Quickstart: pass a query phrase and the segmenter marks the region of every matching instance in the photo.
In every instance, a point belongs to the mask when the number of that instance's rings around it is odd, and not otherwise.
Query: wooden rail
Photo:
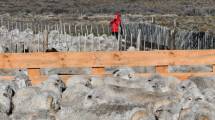
[[[40,75],[40,68],[58,68],[81,67],[88,67],[92,68],[92,75],[106,75],[104,67],[112,67],[125,66],[129,67],[144,66],[156,66],[156,72],[162,75],[167,76],[175,76],[181,79],[186,79],[191,76],[210,76],[215,75],[215,50],[183,50],[169,51],[165,50],[163,51],[152,51],[120,52],[68,52],[46,53],[12,53],[0,54],[0,68],[20,68],[18,69],[28,68],[29,75],[30,79],[32,79],[35,84],[47,77]],[[213,65],[213,72],[197,73],[168,73],[168,65]],[[144,74],[139,74],[145,76],[150,75],[148,73]],[[64,76],[64,78],[68,78],[68,76]]]

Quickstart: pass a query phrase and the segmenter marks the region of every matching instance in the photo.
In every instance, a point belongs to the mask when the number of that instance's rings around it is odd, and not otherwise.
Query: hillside
[[[21,14],[30,14],[28,13],[35,14],[74,14],[80,13],[84,14],[107,13],[112,13],[117,10],[119,10],[123,11],[127,13],[153,14],[157,13],[162,14],[168,14],[191,15],[215,15],[215,1],[213,0],[0,0],[0,13]]]

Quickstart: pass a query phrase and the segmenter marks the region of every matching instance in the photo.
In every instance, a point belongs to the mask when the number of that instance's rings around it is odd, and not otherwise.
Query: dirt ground
[[[0,13],[8,13],[17,15],[18,14],[51,14],[89,14],[89,15],[97,13],[112,13],[117,10],[119,10],[123,11],[127,13],[152,14],[158,13],[159,14],[167,14],[190,15],[192,16],[197,15],[215,15],[215,1],[213,0],[0,0]]]

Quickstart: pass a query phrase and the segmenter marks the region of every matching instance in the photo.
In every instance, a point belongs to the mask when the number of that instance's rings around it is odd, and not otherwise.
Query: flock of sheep
[[[173,77],[165,77],[155,74],[148,78],[144,77],[134,76],[134,70],[130,68],[118,68],[113,71],[112,76],[101,77],[81,75],[79,76],[73,76],[64,83],[59,77],[58,75],[50,75],[47,80],[38,85],[32,86],[28,76],[21,71],[17,73],[15,79],[10,81],[0,81],[0,119],[5,120],[214,120],[215,118],[215,81],[215,77],[194,77],[185,81],[181,81]]]
[[[74,76],[67,80],[66,82],[60,79],[59,75],[50,75],[47,80],[38,85],[32,86],[30,80],[25,72],[21,71],[16,72],[16,76],[14,80],[8,81],[0,80],[0,119],[3,120],[215,120],[215,77],[193,77],[185,81],[181,81],[173,77],[165,77],[155,74],[149,77],[140,77],[134,75],[137,69],[129,68],[115,68],[112,72],[111,70],[112,76],[108,76],[100,77],[84,75]],[[61,34],[57,31],[54,30],[49,32],[48,37],[48,46],[57,50],[58,51],[95,51],[99,50],[106,51],[118,50],[119,45],[117,39],[112,36],[95,36],[91,35],[79,36],[71,36],[67,34]],[[34,34],[32,30],[28,29],[22,32],[16,29],[9,32],[5,27],[0,27],[0,52],[22,52],[28,50],[28,52],[43,51],[44,47],[44,34],[42,33]],[[186,67],[182,66],[178,66],[174,67],[169,67],[169,71],[174,72],[202,71],[207,72],[212,70],[211,66]],[[148,69],[138,69],[142,72],[155,72],[152,67]],[[135,49],[134,47],[129,50]]]
[[[54,48],[57,51],[70,51],[74,52],[83,51],[109,51],[118,50],[118,42],[116,38],[112,36],[103,35],[99,36],[94,36],[93,34],[85,35],[72,36],[72,35],[64,33],[62,33],[56,30],[49,31],[47,36],[44,32],[40,32],[36,34],[30,29],[27,29],[23,31],[19,31],[19,29],[8,30],[5,26],[1,26],[0,29],[0,52],[19,52],[17,53],[24,52],[36,52],[40,51],[41,52],[46,51],[46,49],[50,49]],[[48,40],[48,48],[43,48],[46,43],[46,36]]]

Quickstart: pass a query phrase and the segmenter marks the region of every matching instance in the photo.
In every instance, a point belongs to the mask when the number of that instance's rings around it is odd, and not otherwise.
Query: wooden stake
[[[104,75],[105,73],[105,68],[103,67],[92,67],[91,71],[92,69],[91,74],[96,75]]]
[[[78,34],[79,40],[79,52],[81,52],[81,38],[80,33]]]
[[[18,27],[17,22],[15,22],[16,26],[16,30]]]
[[[84,51],[86,51],[86,42],[87,36],[85,32],[84,46]]]
[[[66,26],[67,25],[63,24],[63,29],[64,27],[63,31],[64,29],[63,33],[66,34],[67,34],[66,31]]]
[[[89,35],[88,28],[87,24],[86,27],[87,35]]]
[[[48,31],[46,30],[44,30],[44,35],[43,33],[44,38],[44,42],[43,51],[45,52],[48,48]]]
[[[93,27],[91,23],[91,32],[90,30],[91,34],[93,34]]]
[[[168,66],[166,65],[162,65],[164,66],[156,66],[156,73],[168,73]]]
[[[81,23],[81,35],[83,35],[83,27]]]
[[[69,24],[69,34],[71,34],[71,24]]]
[[[131,32],[131,38],[130,47],[134,46],[133,45],[133,36]]]
[[[75,34],[77,37],[77,26],[75,24]]]
[[[138,52],[140,49],[140,43],[141,33],[141,29],[138,29],[137,44],[136,43],[137,48]]]
[[[96,28],[97,32],[97,36],[99,36],[98,24]]]
[[[41,77],[40,69],[38,68],[28,68],[28,73],[29,79],[30,79],[32,83],[37,83],[37,80],[33,79],[36,77]]]
[[[103,23],[102,26],[103,34],[105,34],[105,31]]]
[[[8,31],[10,31],[10,21],[8,19],[7,25],[8,23],[7,27],[8,25]]]

